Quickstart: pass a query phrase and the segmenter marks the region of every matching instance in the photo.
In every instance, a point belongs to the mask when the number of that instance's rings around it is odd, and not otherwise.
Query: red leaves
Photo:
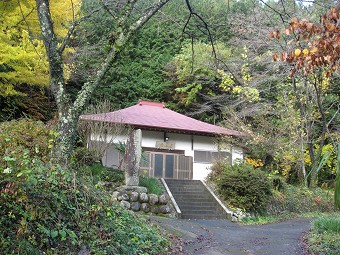
[[[272,31],[270,34],[270,38],[274,38],[279,39],[281,38],[281,35],[279,30],[275,31]]]
[[[7,182],[5,186],[4,184],[4,187],[1,188],[0,193],[0,194],[4,193],[6,194],[15,195],[17,194],[17,190],[14,183],[12,182]]]
[[[296,36],[289,43],[295,42],[297,48],[290,51],[281,53],[279,58],[276,53],[273,57],[274,61],[279,61],[277,60],[285,61],[289,63],[296,63],[291,73],[292,76],[297,70],[302,70],[306,73],[310,72],[316,67],[324,67],[328,68],[328,76],[336,69],[340,60],[340,41],[339,8],[332,8],[328,14],[321,17],[321,23],[315,24],[310,21],[305,19],[299,21],[297,18],[293,18],[288,27],[283,31],[286,35],[290,36],[294,34]],[[280,35],[279,31],[271,32],[271,37],[278,39],[280,39]],[[300,46],[305,44],[305,47]]]

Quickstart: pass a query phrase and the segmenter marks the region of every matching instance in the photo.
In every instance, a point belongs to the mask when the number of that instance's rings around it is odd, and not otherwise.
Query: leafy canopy
[[[48,85],[49,76],[48,65],[44,46],[39,37],[40,31],[35,4],[35,0],[26,0],[18,1],[11,0],[0,2],[0,9],[3,11],[0,14],[0,90],[0,96],[5,97],[9,96],[24,95],[16,89],[16,86],[21,86],[22,84],[44,86]],[[74,17],[78,11],[79,0],[73,1],[62,1],[52,0],[50,4],[52,16],[54,17],[54,28],[58,36],[64,37],[67,33],[67,25]]]

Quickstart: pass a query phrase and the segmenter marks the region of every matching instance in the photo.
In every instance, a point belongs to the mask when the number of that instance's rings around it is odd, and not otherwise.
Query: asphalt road
[[[160,218],[154,218],[150,221],[156,222],[163,228],[181,238],[182,242],[177,246],[177,251],[172,254],[199,255],[291,255],[296,254],[303,255],[305,254],[302,240],[304,235],[309,231],[311,220],[299,218],[277,223],[262,225],[248,226],[242,225],[225,220],[183,220]]]

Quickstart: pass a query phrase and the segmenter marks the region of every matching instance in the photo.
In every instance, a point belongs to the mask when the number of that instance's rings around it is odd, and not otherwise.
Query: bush
[[[139,185],[147,188],[148,189],[148,193],[156,194],[157,195],[161,195],[164,191],[158,179],[152,177],[148,177],[140,176],[140,181]]]
[[[220,194],[230,205],[243,209],[249,212],[264,212],[271,197],[271,186],[265,173],[260,170],[254,169],[251,165],[245,164],[237,164],[231,165],[226,162],[214,165],[212,171],[212,178],[215,183]]]
[[[54,139],[57,134],[53,131],[47,128],[44,123],[40,121],[36,121],[28,119],[23,119],[19,120],[16,120],[5,122],[0,123],[0,155],[12,155],[17,154],[21,152],[26,148],[29,152],[30,156],[36,156],[42,160],[47,161],[50,150],[53,145]],[[0,161],[0,166],[6,164],[6,162],[1,156]]]
[[[110,168],[106,168],[104,172],[103,170],[100,177],[102,181],[114,182],[118,186],[123,185],[125,184],[125,180],[124,173],[122,170]]]
[[[2,254],[80,254],[80,250],[94,254],[163,254],[169,243],[161,234],[159,230],[114,203],[110,199],[110,194],[99,188],[95,188],[89,181],[76,175],[73,171],[64,169],[57,165],[47,165],[37,158],[31,158],[29,150],[23,150],[16,156],[5,156],[7,168],[0,168],[0,248]]]
[[[325,190],[318,188],[311,189],[303,186],[296,186],[281,182],[282,188],[279,190],[273,190],[273,195],[269,204],[267,208],[267,212],[272,215],[279,215],[287,213],[294,213],[317,212],[330,212],[334,211],[334,197],[333,192]]]
[[[74,167],[78,167],[84,165],[90,165],[94,163],[95,163],[95,158],[91,152],[85,147],[78,147],[74,149],[73,152],[71,159],[74,166]]]

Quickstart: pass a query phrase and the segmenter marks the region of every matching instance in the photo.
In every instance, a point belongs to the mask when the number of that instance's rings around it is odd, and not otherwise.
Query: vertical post
[[[125,182],[127,186],[138,186],[139,184],[139,174],[141,155],[141,147],[142,133],[140,129],[132,131],[129,135],[126,146],[125,157]]]

